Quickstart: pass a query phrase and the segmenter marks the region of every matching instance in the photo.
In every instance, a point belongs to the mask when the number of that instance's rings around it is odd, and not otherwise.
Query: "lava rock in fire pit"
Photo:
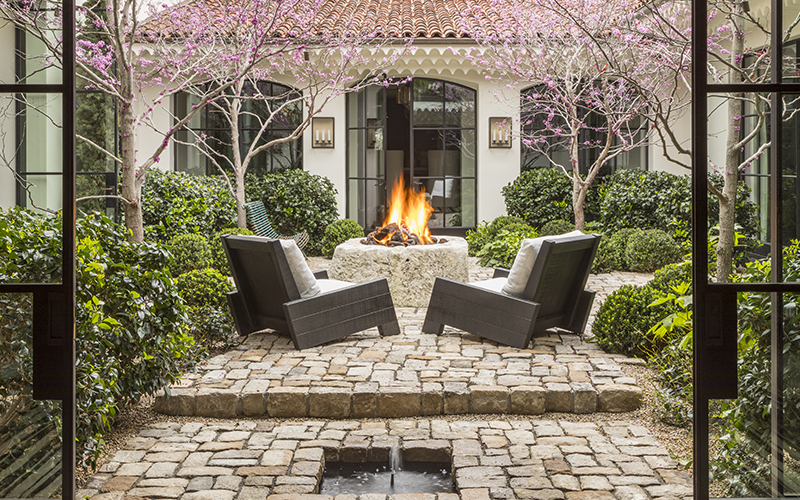
[[[370,233],[360,242],[366,245],[381,245],[390,247],[401,246],[417,245],[422,243],[418,235],[412,232],[404,225],[399,225],[394,222],[382,227],[377,227],[374,231]],[[446,243],[447,239],[431,236],[432,243]]]

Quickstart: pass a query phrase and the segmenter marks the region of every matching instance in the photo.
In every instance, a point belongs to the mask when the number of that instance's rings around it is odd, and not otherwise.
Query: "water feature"
[[[450,470],[452,465],[447,462],[406,462],[401,469],[393,471],[390,465],[384,462],[360,462],[356,463],[332,462],[326,465],[319,493],[326,495],[353,494],[357,495],[369,493],[391,494],[420,493],[451,493],[456,492]]]
[[[417,493],[450,493],[455,491],[451,473],[451,464],[447,462],[408,462],[405,466],[399,444],[395,442],[389,452],[389,463],[377,462],[342,463],[327,463],[320,488],[320,494],[330,495],[376,493],[388,494]]]

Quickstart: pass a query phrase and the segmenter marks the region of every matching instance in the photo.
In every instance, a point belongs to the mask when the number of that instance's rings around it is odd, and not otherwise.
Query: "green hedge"
[[[142,211],[145,234],[145,239],[162,242],[181,234],[201,234],[207,239],[222,229],[237,225],[237,214],[234,201],[223,179],[217,176],[194,176],[180,172],[165,172],[152,168],[148,173],[142,191]]]
[[[336,247],[341,244],[350,239],[364,237],[364,228],[354,220],[348,219],[341,219],[330,224],[325,230],[322,242],[322,251],[325,256],[332,257]]]
[[[249,201],[262,200],[273,225],[278,232],[285,235],[307,232],[311,239],[304,250],[308,255],[321,255],[325,228],[338,218],[338,210],[335,198],[337,191],[329,179],[297,169],[289,169],[268,174],[264,177],[248,176],[246,180],[246,194]]]
[[[170,253],[157,243],[129,244],[125,228],[98,214],[91,214],[77,220],[77,305],[76,342],[78,459],[93,463],[101,453],[103,433],[108,430],[120,404],[137,400],[177,381],[184,370],[193,365],[198,354],[191,337],[185,335],[186,311],[168,269],[171,264]],[[6,282],[60,281],[60,251],[61,217],[36,215],[19,207],[0,211],[0,278]],[[0,301],[0,316],[4,321],[0,354],[4,383],[0,389],[0,406],[7,406],[13,397],[29,398],[31,367],[30,295],[6,294]]]

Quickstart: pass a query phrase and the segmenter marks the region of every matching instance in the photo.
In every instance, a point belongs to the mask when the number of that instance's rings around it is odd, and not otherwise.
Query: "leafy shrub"
[[[648,286],[625,285],[609,295],[599,308],[592,327],[592,332],[601,347],[612,352],[641,357],[646,357],[650,343],[648,332],[651,327],[671,312],[671,306],[667,304],[655,307],[649,307],[660,295],[657,291]]]
[[[322,245],[322,252],[329,257],[333,256],[335,248],[349,239],[356,238],[362,238],[364,235],[364,229],[356,221],[349,219],[341,219],[330,224],[325,230]]]
[[[487,243],[494,240],[500,231],[508,226],[513,225],[517,228],[520,228],[520,224],[525,225],[525,229],[530,229],[522,218],[511,216],[499,216],[489,223],[482,221],[475,230],[468,230],[466,236],[469,246],[469,253],[474,256]]]
[[[558,235],[567,233],[575,230],[575,225],[569,221],[563,220],[555,220],[547,223],[541,228],[539,232],[540,236]]]
[[[616,172],[607,178],[604,184],[602,200],[600,206],[600,219],[607,231],[614,232],[622,228],[658,229],[673,233],[676,227],[680,227],[688,238],[691,225],[691,185],[689,176],[677,175],[665,172],[637,171],[623,169]],[[750,189],[741,181],[737,189],[735,211],[735,222],[742,227],[742,233],[749,238],[756,238],[758,234],[758,218],[756,205],[749,201]],[[708,224],[711,228],[719,222],[719,206],[715,197],[710,195],[708,209]],[[718,175],[711,175],[711,182],[719,187],[722,185],[722,177]]]
[[[562,173],[558,170],[553,168],[537,168],[522,172],[513,182],[506,186],[502,190],[508,214],[522,218],[525,222],[534,227],[541,227],[548,222],[556,220],[574,220],[574,216],[571,203],[572,197],[572,182]]]
[[[236,337],[236,331],[227,301],[226,294],[233,290],[233,286],[227,276],[212,268],[205,268],[193,270],[181,275],[176,278],[176,285],[184,302],[189,308],[189,332],[197,343],[214,348],[225,347],[231,345]]]
[[[474,230],[467,230],[466,235],[466,239],[468,243],[468,252],[470,256],[475,256],[490,239],[488,235],[490,223],[482,220]]]
[[[538,235],[535,230],[529,226],[517,223],[509,225],[499,231],[495,239],[486,243],[483,247],[476,255],[480,258],[479,265],[486,267],[500,267],[509,268],[511,267],[524,239],[530,238],[534,238]]]
[[[637,272],[652,272],[666,265],[680,261],[682,256],[680,245],[666,232],[656,229],[639,231],[630,235],[625,250],[625,259],[630,270]]]
[[[182,234],[174,237],[169,241],[168,247],[174,259],[174,263],[170,266],[173,276],[177,276],[188,272],[195,269],[202,269],[209,266],[211,259],[211,252],[207,240],[202,236],[198,234]]]
[[[226,228],[213,235],[208,242],[208,246],[210,251],[211,256],[210,265],[226,276],[230,276],[231,273],[221,240],[221,236],[230,234],[237,235],[253,235],[254,233],[250,229],[234,227],[236,228]]]
[[[126,239],[126,230],[100,213],[78,219],[76,252],[77,274],[76,315],[77,439],[78,459],[94,463],[101,451],[103,434],[110,427],[119,405],[149,395],[178,380],[182,372],[196,360],[192,338],[185,335],[183,326],[187,319],[184,306],[169,272],[170,254],[162,245],[147,242],[133,246]],[[43,278],[60,280],[60,251],[47,235],[61,234],[61,218],[35,215],[31,212],[16,207],[0,213],[0,240],[4,248],[0,258],[0,278],[5,282],[36,282]],[[13,328],[3,329],[2,335],[15,335],[10,343],[0,342],[0,357],[4,378],[24,381],[29,376],[31,359],[30,315],[22,312],[30,310],[30,297],[22,294],[5,295],[0,302],[3,321],[13,321]],[[0,396],[0,404],[8,403],[8,396],[30,397],[30,385],[23,383],[16,386],[2,385]],[[16,361],[8,363],[10,353],[15,353]],[[9,317],[7,311],[22,313]],[[28,232],[28,228],[36,228],[37,232]],[[25,265],[35,260],[36,266]]]
[[[682,283],[692,283],[692,262],[689,260],[666,265],[655,271],[653,279],[648,282],[648,285],[661,293],[665,295],[673,292],[674,287]],[[691,293],[691,288],[689,288],[688,293]]]
[[[167,172],[152,168],[147,174],[147,178],[142,190],[142,213],[146,239],[156,241],[165,242],[176,235],[198,233],[208,238],[225,227],[235,226],[237,221],[236,203],[223,179],[218,176],[194,176],[180,172]]]
[[[626,257],[626,250],[628,242],[631,236],[639,232],[639,229],[629,228],[624,228],[609,236],[601,238],[592,268],[592,273],[603,273],[617,270],[624,271],[629,269]]]
[[[233,286],[228,278],[212,267],[203,269],[196,269],[180,275],[175,280],[175,284],[186,306],[193,308],[209,305],[221,309],[228,309],[226,294],[233,290]]]
[[[691,425],[693,413],[692,399],[693,391],[693,358],[690,344],[688,348],[681,345],[680,338],[670,340],[668,344],[649,358],[648,363],[657,373],[655,379],[658,383],[656,390],[656,396],[661,405],[655,409],[659,419],[669,425],[687,427]]]
[[[288,235],[306,231],[311,239],[304,250],[311,255],[321,255],[325,228],[338,218],[338,211],[335,197],[337,190],[329,179],[297,169],[289,169],[270,173],[263,177],[249,176],[246,180],[246,192],[248,200],[262,200],[272,224],[279,233]]]

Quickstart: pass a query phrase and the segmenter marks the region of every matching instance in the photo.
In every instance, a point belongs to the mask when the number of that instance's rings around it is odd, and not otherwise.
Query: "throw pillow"
[[[302,299],[314,296],[320,293],[320,288],[301,251],[294,240],[280,240],[290,268],[290,270]]]

